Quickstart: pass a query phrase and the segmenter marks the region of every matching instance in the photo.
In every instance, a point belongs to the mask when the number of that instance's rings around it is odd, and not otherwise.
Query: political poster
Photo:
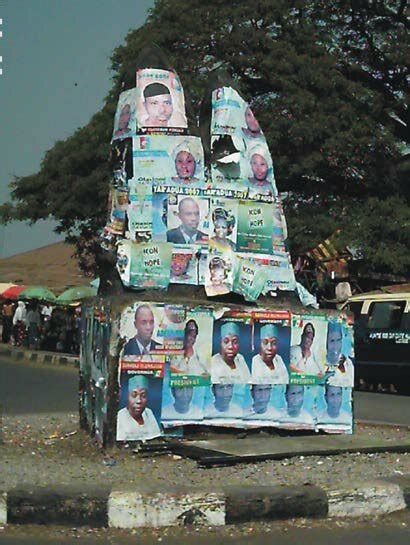
[[[246,157],[248,172],[248,183],[249,189],[248,198],[257,198],[261,196],[268,196],[272,197],[277,195],[277,191],[274,178],[272,161],[269,150],[266,144],[262,143],[257,143],[247,149]]]
[[[198,285],[198,257],[197,255],[198,251],[193,247],[189,248],[174,248],[172,252],[171,271],[170,282],[174,284],[183,284]]]
[[[252,384],[280,384],[285,385],[289,384],[290,349],[291,329],[290,313],[283,311],[257,311],[253,313],[253,344],[251,374],[251,380]]]
[[[129,204],[127,209],[128,223],[128,232],[127,234],[129,239],[136,242],[145,243],[151,240],[152,232],[152,195],[150,191],[139,193],[132,179],[129,183],[130,188],[129,199]]]
[[[213,198],[210,202],[210,227],[209,232],[210,236],[209,240],[219,247],[226,247],[233,250],[236,250],[237,227],[238,207],[238,201],[234,199],[220,198]]]
[[[155,130],[155,132],[163,132],[167,133],[180,132],[187,128],[187,120],[185,110],[185,102],[183,89],[179,78],[177,74],[168,70],[147,68],[138,70],[136,76],[137,98],[137,127],[140,131],[147,130],[145,131]]]
[[[286,252],[278,253],[274,252],[274,256],[255,256],[255,260],[262,265],[263,264],[266,277],[265,285],[262,293],[266,294],[272,291],[281,290],[290,291],[294,291],[296,286],[296,282],[292,265],[290,261],[289,254],[285,253]]]
[[[249,385],[251,378],[252,326],[250,313],[231,312],[214,321],[212,342],[213,346],[211,364],[211,373],[212,395],[208,395],[208,406],[209,412],[205,411],[205,418],[219,417],[221,412],[227,417],[237,418],[243,417],[248,409],[249,391]],[[234,385],[241,386],[234,389]]]
[[[209,232],[209,199],[201,196],[188,196],[185,194],[174,194],[154,193],[153,198],[153,240],[162,240],[177,245],[188,247],[206,247],[208,242]]]
[[[110,209],[110,216],[109,221],[106,227],[109,232],[113,234],[122,235],[124,234],[127,216],[126,215],[128,207],[129,200],[127,191],[123,189],[118,189],[112,188],[110,195],[110,200],[111,204]]]
[[[239,201],[238,218],[237,243],[237,251],[242,252],[265,254],[272,255],[272,240],[273,222],[271,205],[263,203],[257,203],[250,201]]]
[[[111,144],[110,159],[110,163],[112,167],[112,181],[111,183],[112,187],[127,189],[127,181],[133,177],[133,149],[132,138],[128,138],[121,140],[116,140]]]
[[[130,285],[137,288],[148,288],[167,289],[170,281],[172,253],[172,245],[161,242],[149,242],[143,244],[133,243],[131,247]]]
[[[131,250],[132,244],[131,240],[123,239],[118,242],[117,247],[117,251],[116,268],[120,277],[122,283],[126,286],[130,286],[131,257]]]
[[[318,386],[310,386],[302,384],[288,384],[284,390],[285,405],[283,407],[282,414],[277,418],[282,427],[290,429],[314,429],[316,421],[316,399]]]
[[[139,184],[157,185],[161,184],[191,188],[204,186],[204,160],[201,139],[193,136],[181,136],[146,135],[133,137],[133,164],[134,176]]]
[[[136,116],[137,94],[136,88],[133,88],[121,93],[118,102],[114,122],[114,126],[112,140],[121,139],[132,136],[136,131]]]
[[[291,339],[290,358],[291,384],[315,385],[323,383],[325,379],[326,365],[326,348],[327,320],[325,315],[292,315],[292,330]]]
[[[316,404],[316,411],[317,428],[325,431],[334,432],[352,433],[353,424],[352,403],[352,388],[327,384],[323,386],[318,386],[318,392]]]
[[[119,409],[117,415],[117,428],[116,437],[117,441],[146,441],[162,435],[161,424],[160,424],[162,400],[162,379],[154,375],[140,374],[138,370],[132,369],[132,364],[129,362],[127,370],[121,370],[120,383],[120,392]]]
[[[206,267],[204,273],[204,280],[205,290],[208,296],[214,296],[226,294],[231,292],[233,288],[233,284],[235,276],[236,258],[233,250],[226,246],[220,246],[210,241],[207,257]]]
[[[246,301],[255,302],[263,291],[266,281],[266,276],[264,267],[255,260],[251,258],[237,257],[232,291],[242,295]]]
[[[354,358],[353,335],[353,329],[344,319],[334,319],[328,321],[326,347],[326,380],[327,384],[338,387],[351,388],[354,386]]]
[[[122,312],[120,324],[120,336],[124,343],[120,361],[154,362],[152,368],[157,370],[163,377],[164,371],[164,356],[181,353],[183,349],[183,338],[185,311],[182,306],[153,304],[141,302],[128,307]]]
[[[287,410],[285,394],[287,386],[283,384],[268,383],[255,383],[250,386],[250,391],[252,402],[248,413],[243,416],[249,426],[275,426],[280,427],[280,423],[286,419]]]

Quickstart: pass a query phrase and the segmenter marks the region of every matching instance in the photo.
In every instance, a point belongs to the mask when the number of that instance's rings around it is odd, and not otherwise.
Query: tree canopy
[[[109,146],[116,103],[120,92],[135,85],[135,61],[144,46],[152,40],[167,52],[182,81],[188,100],[197,114],[210,71],[222,67],[230,73],[244,97],[249,100],[268,140],[274,163],[278,189],[285,194],[285,210],[288,221],[291,252],[298,254],[310,249],[337,228],[342,228],[350,242],[362,247],[369,270],[406,274],[409,267],[405,247],[409,224],[409,195],[406,183],[409,170],[408,149],[408,100],[407,90],[408,22],[405,2],[396,0],[311,1],[257,0],[253,2],[216,0],[157,0],[145,24],[127,35],[124,44],[114,50],[111,61],[114,72],[113,85],[103,109],[92,117],[89,123],[46,153],[37,174],[14,179],[12,183],[12,201],[1,208],[3,220],[20,219],[34,221],[51,216],[58,221],[58,230],[77,246],[84,268],[91,267],[97,229],[105,222],[110,171],[108,163]],[[383,252],[375,250],[374,242],[384,248]],[[375,218],[384,210],[384,217]]]

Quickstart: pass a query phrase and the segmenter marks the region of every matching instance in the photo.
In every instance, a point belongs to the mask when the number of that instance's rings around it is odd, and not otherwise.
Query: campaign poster
[[[131,257],[131,253],[132,241],[124,239],[118,242],[117,247],[117,251],[116,268],[122,282],[125,286],[130,286]]]
[[[352,388],[328,384],[318,387],[318,393],[316,403],[316,407],[317,413],[316,417],[317,423],[317,428],[322,430],[331,432],[352,433],[353,422],[352,403]]]
[[[325,381],[326,363],[326,346],[327,324],[326,316],[322,315],[292,315],[292,326],[290,358],[291,383],[295,384],[312,385],[321,384]]]
[[[198,259],[198,285],[205,285],[207,272],[208,270],[208,251],[202,248],[199,256]]]
[[[192,136],[182,136],[145,135],[133,137],[133,163],[134,175],[138,183],[153,184],[157,185],[162,184],[191,188],[192,187],[204,187],[204,160],[202,144],[200,138]]]
[[[173,72],[161,69],[151,69],[147,68],[138,70],[136,75],[137,97],[137,125],[138,129],[155,129],[166,132],[181,132],[176,129],[187,129],[187,120],[185,110],[185,102],[183,88],[177,74]]]
[[[174,248],[172,252],[171,273],[170,282],[174,284],[181,284],[198,285],[198,264],[197,249],[190,247],[192,248]]]
[[[280,427],[280,423],[285,420],[286,412],[286,402],[285,393],[287,388],[286,384],[277,384],[268,382],[264,383],[255,383],[250,386],[251,404],[249,412],[244,417],[248,425],[255,426],[276,426]]]
[[[246,156],[246,160],[248,176],[248,185],[249,189],[248,198],[252,199],[261,196],[268,196],[272,197],[277,195],[277,191],[273,171],[273,166],[271,156],[267,145],[263,143],[257,143],[247,149]]]
[[[236,259],[234,251],[227,247],[219,247],[210,242],[207,257],[207,261],[204,279],[205,290],[208,296],[214,296],[226,294],[232,292],[235,273]]]
[[[170,244],[158,242],[149,242],[144,244],[132,243],[131,249],[130,287],[138,288],[148,288],[167,289],[170,281],[171,264],[172,256],[172,247]]]
[[[279,254],[274,252],[274,256],[255,257],[257,262],[264,266],[266,278],[263,294],[269,293],[271,291],[281,290],[292,291],[296,289],[296,283],[293,268],[290,259],[289,254],[282,252]]]
[[[162,379],[154,375],[140,374],[137,369],[132,369],[132,365],[130,362],[126,370],[121,369],[120,384],[120,396],[117,417],[117,428],[116,437],[117,441],[146,441],[162,435],[160,422],[162,401]]]
[[[110,161],[113,173],[112,178],[112,187],[127,189],[127,181],[133,177],[133,161],[132,138],[127,138],[123,140],[116,140],[111,144]]]
[[[256,203],[249,201],[239,201],[238,220],[237,245],[237,251],[242,252],[268,254],[272,255],[272,240],[273,222],[271,206],[265,203]]]
[[[183,351],[183,334],[185,315],[184,307],[180,305],[168,305],[152,304],[145,302],[138,302],[126,308],[122,313],[120,324],[120,336],[124,344],[120,361],[154,362],[153,366],[162,376],[164,373],[164,355],[179,354]]]
[[[123,235],[125,230],[126,220],[127,219],[126,215],[128,207],[129,202],[128,191],[122,189],[118,189],[112,188],[110,195],[110,216],[109,221],[107,225],[107,229],[110,233],[119,235]]]
[[[134,191],[135,188],[130,179],[130,184],[129,203],[127,211],[128,219],[128,235],[131,240],[137,242],[142,243],[150,241],[152,234],[152,195],[150,191],[145,192],[141,195],[138,191]]]
[[[284,390],[284,402],[282,414],[278,417],[281,427],[292,429],[314,429],[316,421],[316,404],[317,390],[318,386],[310,386],[302,384],[287,384]]]
[[[211,174],[212,186],[221,190],[227,190],[242,191],[244,195],[247,195],[248,189],[248,167],[247,160],[244,154],[236,149],[231,154],[213,161],[211,165]],[[215,136],[212,139],[214,149],[215,146]]]
[[[236,90],[230,87],[221,87],[214,90],[212,94],[212,107],[211,130],[212,134],[240,136],[251,143],[265,140],[260,126],[249,105],[243,99]]]
[[[169,374],[164,381],[163,392],[163,403],[161,419],[165,426],[177,426],[183,424],[194,424],[202,423],[204,416],[204,408],[206,392],[209,387],[209,377],[205,378],[197,375],[177,375]]]
[[[188,196],[184,194],[172,194],[166,195],[162,193],[154,193],[153,198],[153,239],[158,240],[162,240],[175,245],[206,247],[208,242],[209,232],[209,199],[201,196]]]
[[[251,374],[251,380],[252,384],[278,384],[287,385],[289,381],[290,343],[291,337],[291,324],[290,313],[283,311],[270,311],[266,310],[253,313],[253,342]]]
[[[354,358],[353,335],[353,327],[344,320],[335,318],[328,321],[326,345],[326,383],[333,386],[347,388],[353,388],[354,384]]]
[[[236,249],[237,228],[238,206],[238,201],[234,199],[218,198],[220,197],[211,199],[210,206],[210,228],[209,232],[210,236],[209,240],[213,242],[216,245],[234,250]]]
[[[233,290],[234,292],[242,295],[246,301],[255,302],[263,290],[266,282],[266,276],[264,268],[255,260],[242,257],[237,257],[236,262],[236,267],[233,284]]]
[[[114,126],[112,140],[121,139],[132,136],[136,131],[136,115],[137,93],[136,87],[120,93],[114,121]]]
[[[250,314],[242,312],[231,312],[214,321],[212,347],[211,370],[211,386],[208,391],[205,402],[205,412],[204,416],[206,420],[219,419],[224,419],[223,423],[229,423],[231,419],[242,419],[250,410],[250,392],[249,384],[251,376],[252,325]]]

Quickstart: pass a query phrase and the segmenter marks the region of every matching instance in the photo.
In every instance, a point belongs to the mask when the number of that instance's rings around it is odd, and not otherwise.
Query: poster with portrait
[[[339,317],[328,320],[326,347],[326,383],[336,387],[353,388],[354,384],[354,354],[353,331],[353,324],[349,324],[346,320]]]
[[[148,242],[143,244],[139,243],[133,243],[131,247],[131,257],[130,286],[137,288],[154,288],[166,290],[168,287],[171,275],[172,245],[165,242]]]
[[[185,309],[182,305],[172,305],[152,304],[144,302],[137,302],[122,311],[120,323],[120,336],[124,344],[121,356],[121,362],[127,361],[140,362],[153,362],[155,367],[164,375],[164,355],[182,354],[184,333]]]
[[[237,256],[236,259],[236,263],[235,272],[232,291],[243,296],[246,301],[255,302],[263,290],[266,282],[266,276],[264,268],[255,259]]]
[[[200,138],[192,136],[141,135],[133,138],[133,162],[134,176],[139,183],[157,185],[161,184],[191,188],[204,186],[204,160],[202,144]]]
[[[288,429],[314,429],[316,421],[316,402],[318,386],[310,386],[302,384],[288,384],[284,389],[284,405],[282,400],[282,414],[277,417],[281,427]]]
[[[292,317],[292,327],[290,357],[291,384],[312,385],[321,384],[325,381],[326,362],[327,319],[325,315],[298,315],[294,314]]]
[[[205,420],[219,419],[226,424],[233,420],[242,419],[249,413],[251,400],[249,384],[251,375],[252,326],[250,313],[238,312],[225,313],[221,319],[214,320],[212,345],[211,374],[211,386],[207,393],[205,404]]]
[[[316,403],[316,411],[317,429],[331,432],[352,433],[353,424],[352,401],[352,388],[327,384],[323,386],[318,386],[318,393]]]
[[[226,247],[235,250],[236,248],[237,228],[238,206],[238,201],[235,199],[229,199],[221,197],[216,197],[211,199],[210,204],[210,219],[209,240],[221,247]]]
[[[243,192],[242,199],[247,195],[248,187],[248,166],[247,159],[243,151],[236,149],[233,142],[227,146],[225,142],[221,144],[221,137],[217,136],[211,138],[211,142],[214,160],[211,164],[211,173],[212,187],[222,190],[232,190],[238,192]],[[218,153],[218,146],[225,148]]]
[[[285,420],[286,414],[286,401],[285,394],[287,386],[284,384],[256,383],[250,385],[251,406],[249,411],[244,417],[245,423],[249,426],[255,427],[260,426],[268,427],[273,426],[280,427],[280,423]]]
[[[126,370],[121,367],[120,382],[120,396],[117,417],[117,428],[116,437],[117,441],[146,441],[162,435],[161,424],[160,424],[162,401],[162,386],[163,378],[153,374],[142,374],[136,369],[132,368],[132,362],[129,362]]]
[[[122,139],[133,135],[136,131],[136,116],[137,94],[136,87],[120,93],[114,121],[114,126],[112,140]]]
[[[248,186],[249,188],[248,198],[252,199],[261,197],[262,196],[268,196],[272,197],[278,194],[276,187],[273,171],[273,166],[271,156],[267,145],[263,143],[256,143],[246,149],[246,158]]]
[[[205,290],[208,296],[214,296],[226,294],[232,292],[236,268],[236,258],[233,250],[226,246],[219,246],[210,241],[207,257],[206,267],[204,273],[204,280]]]
[[[183,89],[179,78],[177,74],[168,70],[147,68],[137,70],[136,78],[137,96],[137,127],[140,131],[145,130],[149,132],[150,129],[159,132],[171,133],[180,132],[187,128],[187,120],[185,110],[185,102]]]
[[[185,194],[176,194],[154,193],[153,198],[153,239],[165,241],[177,245],[188,247],[206,247],[208,242],[209,230],[209,198],[198,196],[188,196]]]
[[[197,254],[198,252],[195,247],[187,248],[181,248],[175,247],[172,252],[171,273],[170,282],[176,284],[183,284],[198,285],[198,258]]]
[[[273,221],[271,205],[264,203],[257,203],[250,201],[239,201],[238,218],[237,243],[237,251],[242,252],[264,254],[272,255],[272,241]]]

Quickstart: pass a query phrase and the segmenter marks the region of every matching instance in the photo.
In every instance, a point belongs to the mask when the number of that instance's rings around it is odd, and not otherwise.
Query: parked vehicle
[[[356,381],[363,379],[366,383],[385,384],[394,384],[398,391],[404,393],[410,393],[410,285],[405,285],[403,291],[391,293],[379,292],[364,293],[350,297],[343,308],[350,310],[355,316],[355,339]]]

